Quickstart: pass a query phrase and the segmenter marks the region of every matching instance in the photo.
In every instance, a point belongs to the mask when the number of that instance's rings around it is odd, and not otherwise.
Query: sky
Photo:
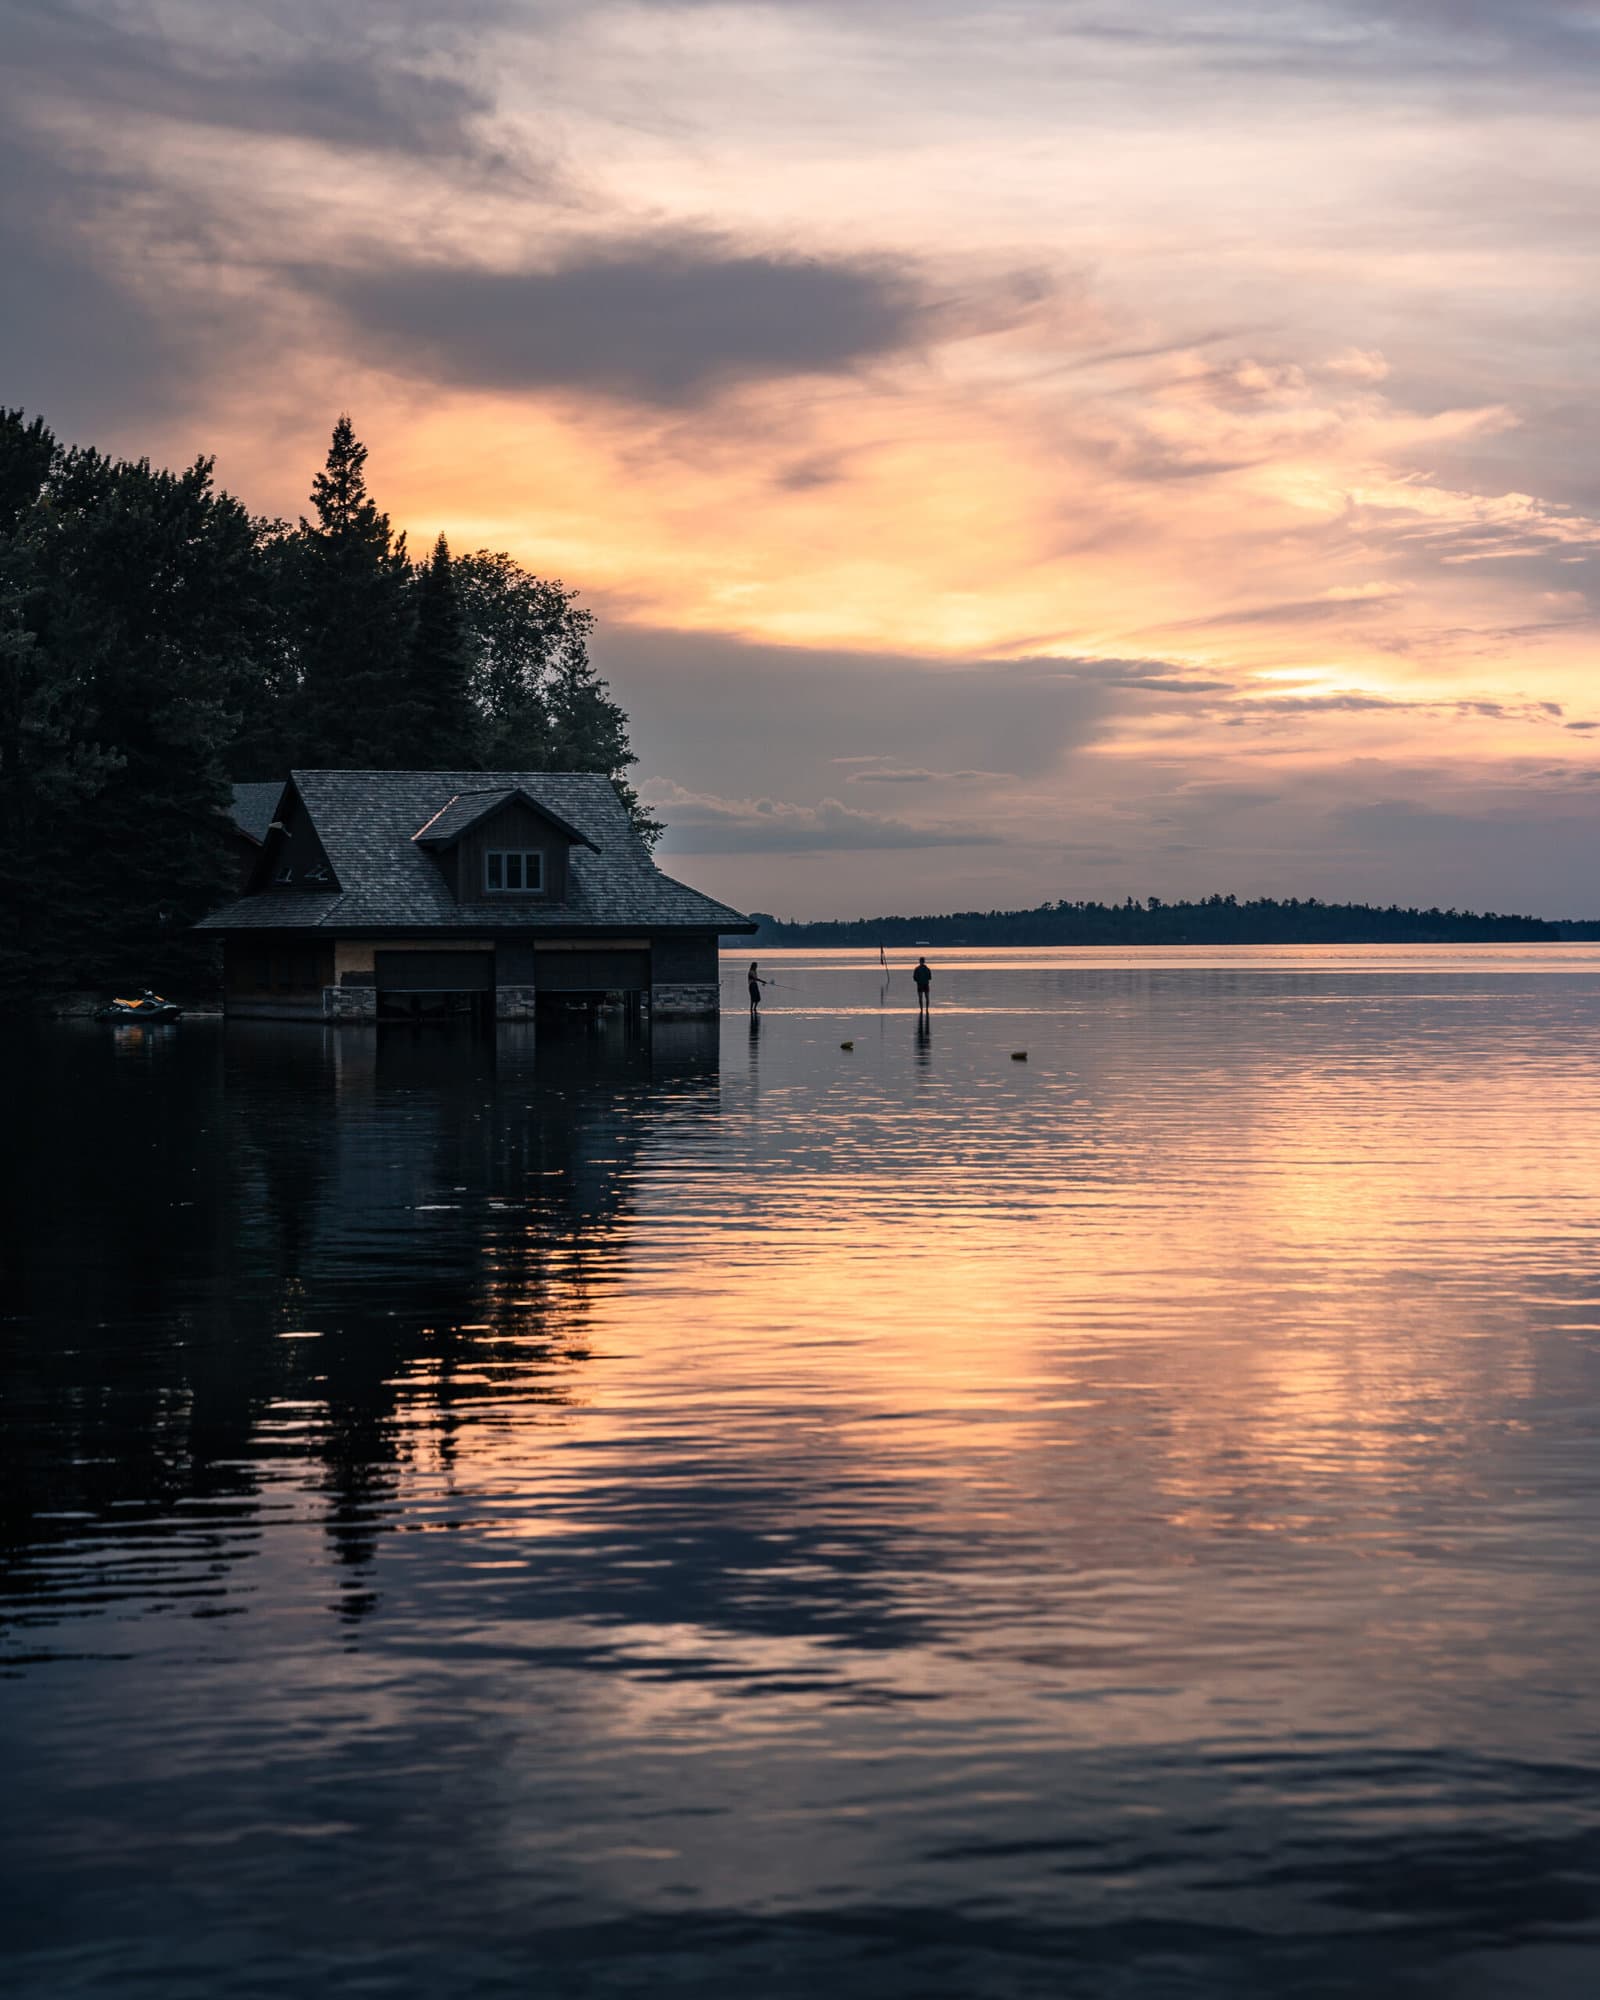
[[[62,437],[173,463],[214,452],[220,482],[260,512],[296,516],[342,409],[369,447],[372,490],[416,544],[501,548],[576,589],[601,618],[594,655],[632,719],[640,787],[669,823],[663,863],[737,905],[794,917],[1022,906],[1060,897],[1294,894],[1600,916],[1596,660],[1600,476],[1593,217],[1600,209],[1600,6],[1569,0],[1148,0],[1137,8],[1087,0],[768,0],[767,5],[541,0],[258,0],[0,0],[0,402],[43,412]]]

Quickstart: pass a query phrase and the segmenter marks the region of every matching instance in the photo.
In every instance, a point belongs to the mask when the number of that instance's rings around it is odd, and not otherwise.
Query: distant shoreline
[[[1167,903],[1157,898],[1113,904],[1057,902],[1029,910],[949,913],[945,915],[789,922],[759,911],[751,913],[760,930],[748,939],[730,940],[730,948],[836,947],[949,949],[963,947],[1306,945],[1353,944],[1550,943],[1600,941],[1600,919],[1548,919],[1500,913],[1323,903],[1317,899],[1239,901],[1236,897],[1214,896],[1194,903]]]

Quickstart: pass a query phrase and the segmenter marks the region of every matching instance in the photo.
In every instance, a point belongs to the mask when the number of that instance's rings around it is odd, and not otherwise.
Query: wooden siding
[[[565,834],[520,802],[511,802],[466,833],[449,852],[455,868],[452,886],[459,902],[483,905],[487,910],[499,904],[561,903],[566,897],[569,840]],[[544,888],[538,892],[493,892],[484,887],[484,855],[491,850],[539,852],[543,858]]]
[[[334,955],[331,943],[269,933],[235,933],[224,940],[224,986],[228,998],[309,995],[334,982]]]
[[[501,985],[520,986],[533,986],[536,977],[535,944],[531,939],[502,936],[496,942],[497,983]]]
[[[711,933],[662,937],[655,942],[651,977],[657,985],[670,984],[717,983],[720,977],[717,935]]]
[[[487,937],[455,938],[424,932],[406,931],[375,938],[337,937],[334,944],[335,964],[340,979],[355,974],[374,975],[376,953],[383,951],[468,951],[489,952],[493,950],[493,940]]]
[[[494,985],[494,955],[492,951],[457,951],[426,949],[390,950],[380,948],[375,955],[376,984],[379,993],[491,991]]]
[[[607,947],[605,940],[596,940],[592,946],[565,950],[536,949],[534,986],[538,992],[563,992],[648,991],[651,983],[651,952],[647,949],[621,950]]]

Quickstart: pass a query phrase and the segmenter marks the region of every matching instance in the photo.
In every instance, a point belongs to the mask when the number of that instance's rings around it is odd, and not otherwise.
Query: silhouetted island
[[[1167,902],[1155,896],[1110,904],[1091,901],[1050,901],[1031,909],[793,922],[755,911],[755,947],[1010,946],[1169,945],[1508,942],[1600,939],[1600,920],[1543,919],[1529,916],[1327,902],[1314,898],[1242,900],[1220,894],[1189,902]]]

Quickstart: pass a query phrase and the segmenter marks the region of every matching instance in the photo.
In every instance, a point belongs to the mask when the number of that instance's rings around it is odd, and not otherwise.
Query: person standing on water
[[[747,975],[751,1015],[758,1013],[761,999],[761,989],[766,982],[759,977],[757,961],[751,961]]]
[[[919,958],[912,975],[917,992],[920,1015],[925,1015],[929,1012],[932,975],[931,969],[924,958]]]

